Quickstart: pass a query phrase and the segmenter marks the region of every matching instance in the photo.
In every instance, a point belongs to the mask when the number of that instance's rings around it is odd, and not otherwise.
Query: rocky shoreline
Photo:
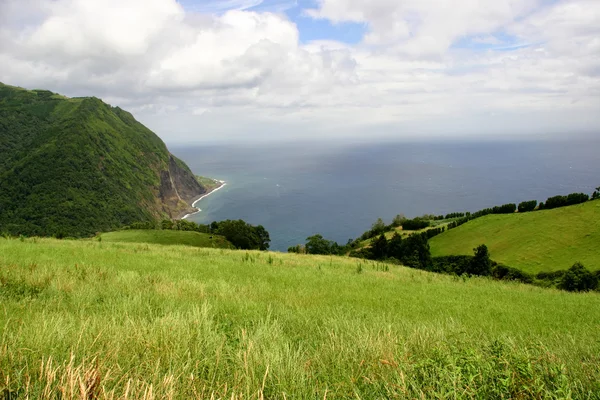
[[[176,219],[185,219],[192,215],[197,214],[195,213],[201,212],[201,209],[197,208],[196,205],[198,202],[212,194],[217,191],[226,186],[226,182],[221,180],[214,180],[219,183],[219,185],[211,189],[205,193],[192,199],[191,202],[192,203],[191,208],[183,212],[183,215]]]

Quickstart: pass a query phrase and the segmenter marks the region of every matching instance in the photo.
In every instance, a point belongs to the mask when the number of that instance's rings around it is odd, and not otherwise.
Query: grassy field
[[[536,272],[568,269],[578,260],[591,270],[600,270],[600,201],[591,201],[583,204],[550,210],[545,210],[527,213],[504,215],[490,215],[473,220],[459,227],[432,238],[429,242],[433,256],[452,255],[472,255],[475,247],[481,244],[487,244],[492,259],[527,272]]]
[[[0,394],[18,394],[20,399],[179,399],[202,398],[252,399],[417,398],[600,398],[600,294],[576,294],[478,278],[465,279],[348,258],[125,243],[0,238]]]
[[[124,230],[111,232],[101,234],[101,240],[104,242],[114,242],[143,243],[169,245],[182,245],[198,247],[223,248],[229,249],[234,247],[222,236],[189,231],[165,230]]]

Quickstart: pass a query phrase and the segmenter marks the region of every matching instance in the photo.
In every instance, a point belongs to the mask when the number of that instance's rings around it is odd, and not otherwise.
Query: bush
[[[581,263],[577,262],[565,273],[560,282],[559,288],[569,291],[584,291],[595,290],[598,286],[598,277],[585,268]]]
[[[456,212],[454,213],[450,213],[445,215],[445,219],[457,218],[461,218],[465,216],[465,213]]]
[[[491,272],[492,277],[498,280],[508,280],[517,281],[530,284],[533,283],[533,278],[531,275],[517,269],[499,264],[497,264],[492,267]]]
[[[491,274],[491,267],[492,267],[487,246],[483,244],[474,249],[474,256],[470,263],[469,268],[466,272],[475,275],[486,276]]]
[[[435,272],[451,274],[461,275],[467,271],[473,257],[474,256],[462,255],[454,255],[452,256],[445,256],[437,257],[433,258],[432,263],[432,271]]]
[[[242,220],[226,220],[224,221],[211,223],[211,232],[223,236],[238,249],[249,250],[266,250],[269,248],[270,240],[269,234],[262,225],[254,226],[251,225]]]
[[[288,248],[287,252],[290,253],[305,254],[306,252],[304,245],[295,245],[297,246],[292,246]]]
[[[405,230],[420,230],[430,226],[430,221],[425,219],[421,218],[418,217],[411,220],[405,220],[402,224],[402,229]]]
[[[337,254],[339,245],[337,243],[326,239],[320,234],[316,234],[307,238],[307,241],[304,247],[307,254],[319,254],[324,255]]]
[[[510,204],[505,204],[501,206],[496,206],[492,208],[492,213],[495,214],[508,214],[513,213],[517,210],[517,206],[513,203],[508,203]]]
[[[521,202],[518,206],[518,211],[521,212],[528,212],[532,211],[536,208],[537,204],[537,200],[530,200],[532,201],[527,201]]]
[[[589,200],[589,195],[582,193],[572,193],[566,196],[556,196],[548,198],[546,202],[540,204],[540,208],[549,209],[557,208],[572,205],[583,203]]]

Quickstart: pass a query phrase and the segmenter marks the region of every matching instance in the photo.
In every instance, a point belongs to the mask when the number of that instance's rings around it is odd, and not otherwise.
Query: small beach
[[[221,184],[217,187],[211,190],[193,202],[192,207],[197,208],[196,205],[203,199],[214,193],[222,188],[227,184],[225,181],[221,180],[215,180],[215,181],[220,183]],[[186,219],[191,216],[196,214],[202,211],[199,207],[197,212],[186,214],[186,215],[182,217],[182,219]]]

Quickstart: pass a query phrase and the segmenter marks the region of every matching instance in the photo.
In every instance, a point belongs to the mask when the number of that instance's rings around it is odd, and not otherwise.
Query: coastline
[[[191,207],[196,208],[196,204],[205,198],[227,185],[226,181],[220,180],[214,180],[220,183],[220,185],[204,194],[192,203]],[[202,210],[198,208],[197,211],[193,212],[194,213],[187,214],[180,219],[185,219],[202,211]]]

